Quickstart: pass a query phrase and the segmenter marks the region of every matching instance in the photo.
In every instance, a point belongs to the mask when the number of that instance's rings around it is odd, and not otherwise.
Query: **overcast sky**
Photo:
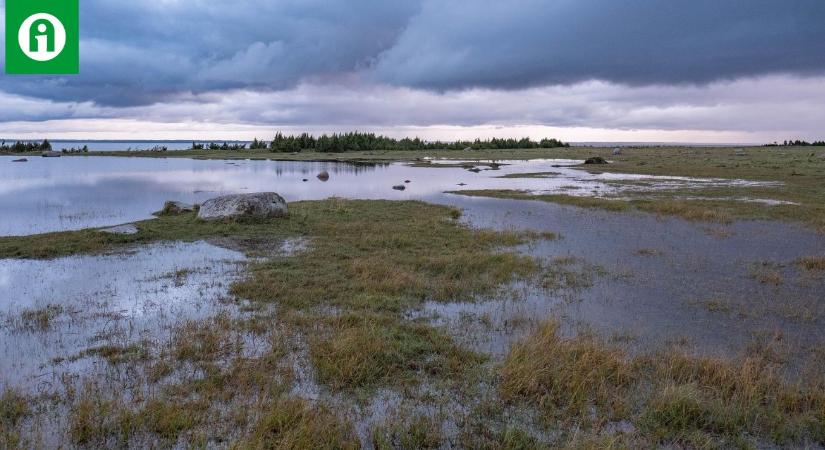
[[[792,138],[825,139],[825,0],[247,0],[81,0],[81,74],[77,76],[0,76],[0,135],[13,138],[83,138],[233,139],[270,138],[276,130],[324,132],[359,129],[400,136],[448,139],[482,136],[549,136],[574,141],[761,142]]]

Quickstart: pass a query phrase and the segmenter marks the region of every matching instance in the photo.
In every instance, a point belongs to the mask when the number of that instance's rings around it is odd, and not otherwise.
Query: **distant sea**
[[[225,142],[229,144],[238,143],[243,143],[247,144],[252,141],[196,141],[189,140],[157,141],[150,140],[140,141],[114,140],[87,140],[83,141],[79,140],[49,140],[53,149],[59,151],[65,149],[79,149],[87,145],[90,151],[110,151],[133,150],[148,150],[158,147],[165,147],[169,150],[183,150],[192,148],[192,142],[203,144],[208,144],[214,142],[221,144]],[[13,139],[4,139],[7,144],[16,142],[21,140]],[[22,140],[24,142],[41,142],[41,140]],[[0,138],[0,143],[4,140]]]
[[[183,150],[190,149],[193,142],[201,144],[208,144],[212,142],[233,144],[240,143],[248,144],[252,141],[243,141],[223,140],[207,141],[177,140],[166,141],[146,140],[135,141],[131,140],[50,140],[53,149],[58,150],[74,148],[78,149],[86,145],[90,151],[148,150],[158,147],[165,147],[169,150]],[[757,146],[762,144],[750,144],[746,143],[734,144],[680,143],[668,142],[571,142],[571,146],[616,147],[686,146],[691,147],[732,147]],[[17,139],[4,139],[0,138],[0,142],[12,143],[18,141]],[[36,142],[24,140],[24,142]]]

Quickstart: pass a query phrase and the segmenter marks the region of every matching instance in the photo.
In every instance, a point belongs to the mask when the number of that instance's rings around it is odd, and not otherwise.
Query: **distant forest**
[[[825,146],[825,141],[819,141],[809,142],[802,140],[787,140],[780,144],[777,143],[765,145],[769,147],[774,146]]]
[[[16,142],[13,144],[7,144],[4,140],[0,145],[0,152],[11,153],[19,153],[39,151],[51,151],[52,147],[48,140],[44,140],[42,143],[32,142]]]
[[[539,141],[534,141],[528,138],[518,139],[497,139],[448,142],[434,141],[424,141],[418,138],[405,138],[400,140],[370,133],[349,132],[349,133],[315,136],[308,134],[286,136],[279,132],[271,142],[256,139],[249,145],[249,149],[266,149],[273,152],[288,153],[307,151],[336,153],[357,151],[394,150],[408,151],[415,150],[434,150],[438,149],[461,150],[469,148],[474,150],[489,149],[527,149],[569,147],[567,143],[554,139],[543,139]],[[247,148],[245,144],[203,144],[193,143],[192,149],[199,150],[207,149],[214,150],[239,150]]]

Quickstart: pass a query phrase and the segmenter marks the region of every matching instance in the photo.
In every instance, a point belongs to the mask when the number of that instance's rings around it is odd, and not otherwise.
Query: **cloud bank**
[[[0,111],[0,121],[11,123],[52,120],[126,119],[282,126],[420,127],[435,126],[537,126],[633,129],[817,133],[810,121],[821,119],[825,65],[825,4],[822,0],[623,0],[507,0],[279,0],[137,0],[129,2],[81,1],[81,74],[77,76],[1,76],[0,95],[7,107]]]

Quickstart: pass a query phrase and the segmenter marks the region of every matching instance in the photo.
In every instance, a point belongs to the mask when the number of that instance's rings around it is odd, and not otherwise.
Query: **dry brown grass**
[[[781,376],[779,367],[763,354],[752,355],[738,362],[714,358],[699,358],[677,351],[631,357],[591,336],[562,339],[555,324],[550,322],[513,348],[502,368],[501,395],[509,401],[525,401],[538,407],[548,418],[564,422],[574,420],[581,426],[599,431],[599,426],[618,419],[630,419],[639,430],[633,437],[641,442],[678,443],[694,447],[699,441],[721,446],[732,445],[750,437],[783,445],[808,442],[825,442],[825,384],[820,380],[808,380],[805,384],[788,382]]]
[[[798,266],[806,270],[813,272],[821,272],[825,271],[825,257],[807,257],[798,259],[795,263]]]

